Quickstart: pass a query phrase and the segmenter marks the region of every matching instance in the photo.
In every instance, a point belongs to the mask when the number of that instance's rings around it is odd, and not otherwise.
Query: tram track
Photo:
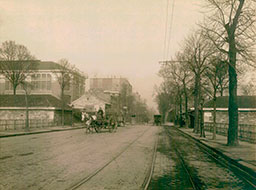
[[[190,139],[190,141],[194,143],[200,150],[217,163],[221,165],[223,167],[231,171],[239,178],[247,184],[249,189],[256,189],[256,176],[254,171],[251,171],[246,168],[245,168],[239,164],[234,160],[222,154],[222,153],[215,149],[201,142],[197,139],[194,138],[178,129],[174,127],[171,127],[178,133],[185,138]],[[167,128],[166,131],[168,131],[168,135],[172,136],[171,135],[170,132]],[[175,149],[177,150],[176,145],[174,149]],[[197,189],[197,187],[194,188]]]
[[[115,161],[122,155],[136,142],[146,133],[151,129],[151,127],[144,131],[130,143],[126,146],[119,152],[113,157],[108,161],[100,167],[95,170],[91,173],[82,179],[75,183],[67,189],[72,190],[79,189],[80,187],[88,182],[94,177],[102,171],[108,166]]]
[[[153,175],[155,163],[156,160],[157,150],[159,140],[159,136],[158,134],[157,139],[155,142],[153,151],[151,163],[149,169],[149,171],[148,171],[143,184],[142,183],[142,188],[143,190],[147,190],[148,188]]]
[[[200,190],[201,189],[197,183],[195,181],[192,173],[186,162],[183,158],[182,154],[181,153],[178,149],[177,147],[177,143],[173,140],[172,141],[171,135],[169,130],[164,130],[168,133],[166,133],[169,137],[171,141],[172,147],[174,150],[177,156],[182,167],[186,173],[187,177],[188,176],[190,184],[191,184],[192,189],[196,190]]]
[[[178,132],[184,136],[185,136],[190,139],[199,147],[200,147],[202,151],[224,167],[225,167],[231,170],[244,181],[254,189],[256,189],[256,178],[255,171],[253,174],[253,171],[247,171],[247,169],[242,167],[241,165],[239,166],[237,162],[228,157],[224,155],[220,152],[202,143],[198,140],[183,132],[177,129]]]

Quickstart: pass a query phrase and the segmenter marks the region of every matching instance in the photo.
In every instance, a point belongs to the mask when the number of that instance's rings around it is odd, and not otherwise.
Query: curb
[[[31,135],[36,134],[40,134],[54,132],[66,131],[71,130],[81,129],[85,127],[74,127],[74,128],[58,129],[53,129],[42,131],[27,132],[17,133],[12,134],[0,135],[0,138],[14,137],[19,136]]]

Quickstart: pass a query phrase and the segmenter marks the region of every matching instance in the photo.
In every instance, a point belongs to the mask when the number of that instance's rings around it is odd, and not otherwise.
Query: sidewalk
[[[236,147],[231,147],[227,146],[227,137],[225,136],[220,135],[216,135],[216,140],[212,140],[212,133],[208,132],[205,132],[206,137],[204,138],[200,137],[200,134],[197,134],[193,133],[193,129],[189,128],[177,128],[180,130],[198,140],[202,143],[220,152],[225,156],[235,161],[239,164],[256,172],[256,144],[254,144],[242,141],[239,141],[239,145]],[[171,124],[167,124],[165,125],[169,125]]]
[[[79,129],[83,128],[81,124],[73,126],[61,126],[49,127],[35,128],[31,128],[28,130],[24,129],[12,130],[0,131],[0,138],[10,137],[17,136],[27,135],[36,134],[52,132],[63,131],[70,130]]]

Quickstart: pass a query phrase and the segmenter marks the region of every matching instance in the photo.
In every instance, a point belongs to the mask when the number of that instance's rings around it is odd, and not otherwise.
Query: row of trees
[[[213,119],[214,123],[214,127],[213,138],[216,139],[216,99],[217,95],[222,96],[225,89],[229,90],[229,114],[228,145],[238,145],[238,117],[237,94],[237,77],[247,65],[253,66],[255,59],[255,26],[256,16],[255,1],[243,0],[226,0],[222,1],[216,0],[206,0],[206,4],[205,8],[210,12],[203,22],[199,25],[199,29],[193,32],[190,36],[185,39],[181,49],[172,60],[168,61],[162,62],[159,74],[164,80],[157,90],[156,100],[161,114],[165,115],[170,108],[174,108],[179,111],[180,119],[183,110],[182,106],[185,106],[185,123],[189,126],[188,109],[188,105],[193,103],[194,111],[194,132],[204,134],[200,123],[204,122],[199,110],[201,109],[205,100],[211,98],[214,103]]]
[[[120,107],[122,108],[126,108],[122,111],[124,111],[127,118],[125,119],[130,119],[132,115],[136,117],[136,121],[141,122],[147,122],[152,118],[153,112],[147,105],[145,100],[142,99],[138,93],[134,93],[130,92],[128,86],[125,84],[123,84],[121,88],[120,94],[119,99],[120,97]]]
[[[26,95],[26,107],[28,108],[28,102],[27,97],[29,88],[32,88],[32,84],[30,83],[28,79],[33,73],[37,72],[39,62],[30,52],[24,45],[16,44],[16,41],[6,41],[1,44],[0,51],[0,72],[12,85],[13,90],[13,94],[16,95],[16,90],[19,85],[23,87]],[[67,59],[60,59],[58,67],[56,71],[52,71],[56,77],[60,87],[60,96],[62,104],[61,124],[64,125],[64,113],[66,102],[65,94],[65,90],[69,87],[72,78],[80,72],[76,69],[74,65],[70,64]],[[28,126],[28,109],[27,110],[26,118],[27,118],[26,126]]]

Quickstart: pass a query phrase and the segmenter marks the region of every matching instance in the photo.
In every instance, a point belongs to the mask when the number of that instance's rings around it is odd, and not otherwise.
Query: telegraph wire
[[[166,53],[167,39],[168,22],[169,18],[168,20],[169,14],[169,0],[167,0],[166,13],[165,24],[165,28],[164,41],[163,56],[163,60],[167,59],[166,58]]]
[[[169,31],[169,35],[167,49],[167,53],[166,60],[169,59],[170,44],[172,35],[172,30],[173,20],[174,10],[175,4],[175,0],[173,0],[172,6],[171,17]]]

